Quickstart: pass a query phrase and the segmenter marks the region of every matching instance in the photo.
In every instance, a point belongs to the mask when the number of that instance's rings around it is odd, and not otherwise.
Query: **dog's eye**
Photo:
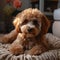
[[[36,25],[38,24],[38,21],[37,20],[33,20],[33,24]]]
[[[26,18],[25,21],[21,24],[23,25],[28,23],[28,20]]]

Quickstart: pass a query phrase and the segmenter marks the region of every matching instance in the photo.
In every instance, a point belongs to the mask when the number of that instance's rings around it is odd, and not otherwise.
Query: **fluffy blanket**
[[[60,38],[57,37],[50,33],[48,33],[44,36],[46,36],[46,40],[47,39],[49,44],[54,48],[56,48],[54,50],[50,50],[46,52],[45,52],[38,56],[34,56],[33,54],[33,56],[22,54],[24,55],[20,55],[16,56],[10,53],[8,47],[9,49],[9,45],[11,44],[4,44],[0,43],[0,60],[27,60],[25,59],[30,60],[60,60]]]

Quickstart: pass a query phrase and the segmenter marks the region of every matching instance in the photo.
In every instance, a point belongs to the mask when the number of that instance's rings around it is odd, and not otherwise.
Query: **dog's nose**
[[[33,30],[33,28],[29,28],[28,31],[28,32],[32,32]]]

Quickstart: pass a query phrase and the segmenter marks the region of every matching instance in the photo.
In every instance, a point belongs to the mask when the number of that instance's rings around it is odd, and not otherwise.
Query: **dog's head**
[[[49,21],[43,13],[41,13],[38,9],[34,9],[31,8],[27,9],[23,11],[17,15],[13,22],[14,25],[17,30],[18,31],[22,33],[24,33],[28,36],[26,37],[34,37],[38,35],[38,34],[43,35],[47,33],[48,29],[50,24]]]

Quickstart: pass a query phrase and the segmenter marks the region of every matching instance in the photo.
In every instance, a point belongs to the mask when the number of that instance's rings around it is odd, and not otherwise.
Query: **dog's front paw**
[[[16,55],[23,54],[24,53],[23,46],[22,46],[18,44],[13,44],[9,47],[9,51],[13,54]]]

